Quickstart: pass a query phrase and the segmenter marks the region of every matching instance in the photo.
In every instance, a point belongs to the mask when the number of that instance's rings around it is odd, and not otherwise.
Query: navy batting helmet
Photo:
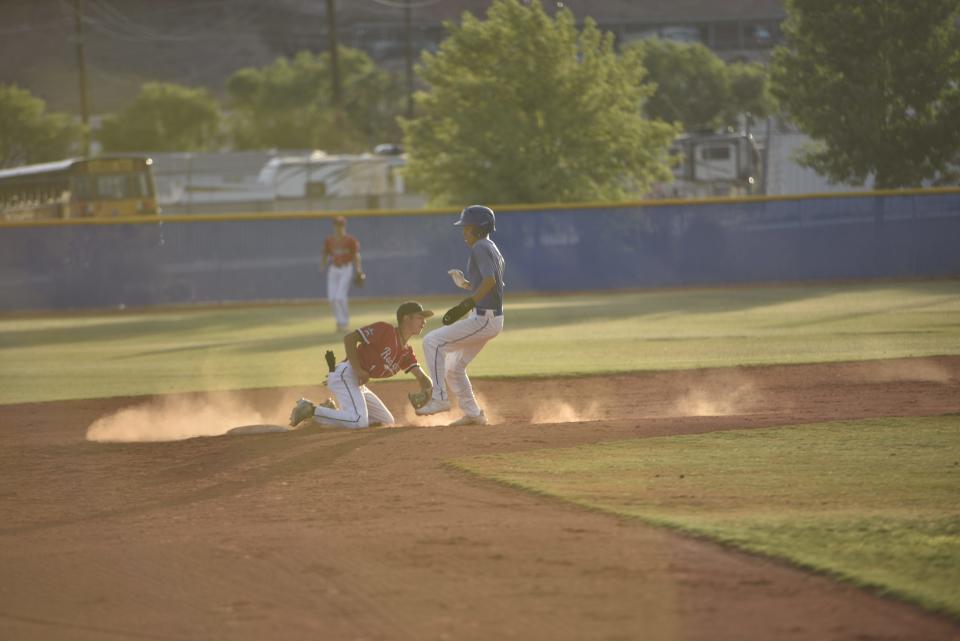
[[[495,217],[494,212],[490,208],[480,205],[472,205],[463,209],[460,215],[460,219],[453,225],[476,225],[485,229],[487,233],[495,231]]]

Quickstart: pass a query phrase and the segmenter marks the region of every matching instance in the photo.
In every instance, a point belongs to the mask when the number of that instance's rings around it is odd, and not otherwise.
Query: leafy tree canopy
[[[631,46],[642,55],[649,80],[656,85],[656,90],[646,103],[645,110],[648,116],[668,122],[679,122],[685,131],[714,130],[726,124],[726,116],[731,110],[731,94],[730,81],[725,63],[707,47],[701,44],[683,43],[661,38],[647,38]]]
[[[333,152],[363,151],[378,143],[399,139],[399,131],[393,119],[402,107],[402,93],[397,83],[385,72],[378,68],[366,53],[355,49],[340,47],[338,51],[338,62],[342,88],[343,112],[335,113],[332,95],[330,58],[328,52],[319,55],[303,51],[291,59],[281,58],[264,68],[244,68],[234,73],[228,80],[227,87],[234,113],[230,126],[236,146],[242,149],[271,148],[292,149],[315,148]]]
[[[712,131],[737,124],[739,116],[744,115],[750,118],[763,118],[772,110],[767,85],[767,71],[762,65],[754,63],[734,63],[729,65],[707,47],[698,43],[685,43],[659,38],[649,38],[632,45],[641,53],[649,80],[656,85],[656,90],[646,104],[645,111],[649,117],[680,124],[687,133],[702,130]]]
[[[612,35],[601,33],[590,18],[578,33],[572,13],[562,9],[552,19],[536,1],[523,4],[518,0],[494,0],[484,21],[465,12],[461,25],[445,24],[450,33],[435,55],[425,53],[419,71],[430,90],[416,93],[417,117],[402,121],[408,155],[407,178],[413,187],[429,195],[434,203],[472,202],[525,203],[618,199],[646,190],[652,181],[671,177],[666,162],[667,149],[677,133],[672,126],[643,118],[642,108],[653,87],[643,84],[643,70],[637,53],[615,54]]]
[[[221,116],[219,106],[206,90],[165,83],[145,83],[134,101],[117,114],[106,118],[103,123],[98,137],[106,151],[200,151],[213,149],[219,144]]]
[[[772,97],[769,92],[769,74],[767,68],[757,63],[734,63],[727,66],[731,96],[730,108],[727,115],[727,124],[732,124],[741,113],[752,119],[765,118],[774,111]]]
[[[27,91],[12,85],[0,85],[0,168],[63,159],[76,152],[83,130],[82,126],[65,114],[46,113],[46,102]]]
[[[772,66],[772,92],[791,119],[820,145],[806,151],[801,161],[835,182],[863,183],[872,173],[877,189],[916,186],[941,174],[960,153],[960,31],[957,26],[960,3],[956,0],[863,0],[859,2],[835,2],[828,0],[787,0],[788,18],[783,26],[788,45],[775,50]]]

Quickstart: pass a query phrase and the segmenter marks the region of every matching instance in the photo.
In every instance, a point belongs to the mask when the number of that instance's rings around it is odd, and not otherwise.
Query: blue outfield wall
[[[873,195],[662,203],[653,202],[608,206],[560,207],[498,211],[495,239],[507,259],[507,292],[546,292],[779,281],[960,276],[960,190]],[[6,223],[0,226],[0,312],[287,299],[318,299],[326,296],[325,277],[318,271],[323,239],[332,230],[329,216],[267,214],[254,217],[170,217],[161,224],[59,224],[39,226]],[[406,213],[359,212],[349,218],[348,231],[360,238],[367,285],[352,295],[401,299],[430,294],[461,295],[445,273],[450,268],[464,268],[467,254],[454,213]]]

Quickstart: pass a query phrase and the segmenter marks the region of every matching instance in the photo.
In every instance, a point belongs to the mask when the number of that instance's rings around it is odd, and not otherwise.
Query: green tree
[[[77,151],[83,130],[81,125],[65,114],[47,113],[45,101],[34,96],[28,91],[13,85],[0,85],[0,168],[61,159]]]
[[[430,90],[416,93],[417,118],[401,120],[408,152],[407,179],[414,188],[429,195],[434,203],[468,202],[533,203],[622,198],[646,190],[652,181],[668,179],[667,150],[677,131],[670,125],[645,119],[640,110],[653,88],[642,83],[642,66],[635,52],[616,57],[611,34],[602,34],[590,18],[578,34],[572,13],[561,9],[553,20],[536,1],[526,6],[517,0],[495,0],[483,21],[465,12],[461,25],[445,23],[450,34],[435,55],[425,53],[419,71]]]
[[[380,142],[397,140],[400,134],[394,118],[402,108],[402,94],[398,84],[385,72],[377,67],[365,52],[349,48],[338,48],[338,54],[343,100],[342,114],[335,113],[332,96],[330,58],[328,53],[316,55],[309,52],[301,52],[292,59],[282,58],[263,68],[244,68],[234,73],[226,83],[233,111],[230,128],[236,147],[245,149],[268,148],[294,149],[310,147],[336,152],[362,151]]]
[[[834,182],[862,183],[873,174],[876,188],[919,186],[925,179],[935,178],[960,155],[960,31],[957,26],[960,3],[956,0],[863,0],[859,2],[835,2],[828,0],[787,0],[788,17],[783,26],[788,45],[775,50],[772,65],[772,92],[790,119],[819,144],[805,152],[800,160]]]
[[[658,38],[648,38],[633,45],[627,50],[637,50],[642,56],[648,79],[656,85],[656,90],[645,105],[645,112],[649,117],[673,123],[680,123],[685,131],[715,130],[729,123],[731,113],[735,112],[732,101],[730,76],[726,64],[714,53],[704,45],[684,43]]]
[[[221,116],[218,104],[205,89],[193,88],[167,83],[145,83],[136,98],[118,114],[105,118],[98,135],[105,151],[200,151],[214,149],[220,141],[220,128]]]
[[[769,91],[769,74],[767,68],[757,63],[734,63],[727,66],[730,88],[730,107],[726,116],[727,124],[733,124],[739,115],[743,115],[750,121],[767,117],[773,112],[773,101]]]

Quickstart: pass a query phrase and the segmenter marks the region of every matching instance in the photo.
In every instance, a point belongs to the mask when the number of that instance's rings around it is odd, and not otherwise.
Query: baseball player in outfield
[[[444,326],[427,333],[423,342],[425,362],[431,373],[433,388],[431,399],[424,405],[416,409],[417,415],[430,415],[451,410],[448,391],[455,395],[464,416],[449,425],[487,424],[485,412],[478,406],[466,369],[488,341],[496,337],[503,329],[504,259],[495,243],[488,237],[495,229],[495,214],[490,208],[480,205],[472,205],[464,209],[455,225],[462,227],[463,238],[470,249],[466,274],[456,269],[448,271],[456,285],[474,293],[444,315]]]
[[[320,424],[346,428],[364,428],[374,424],[389,425],[394,423],[394,417],[377,395],[366,387],[368,380],[389,378],[401,371],[411,373],[418,379],[422,392],[429,397],[433,384],[422,370],[408,341],[413,336],[421,333],[428,318],[434,314],[415,302],[409,301],[400,305],[396,312],[397,326],[384,322],[377,322],[344,335],[344,342],[347,358],[336,366],[327,378],[327,386],[334,393],[336,402],[329,400],[318,405],[306,399],[300,399],[291,412],[290,425],[294,426],[311,417]]]
[[[349,324],[348,296],[351,283],[356,279],[362,280],[365,276],[362,270],[359,240],[346,232],[346,218],[338,215],[334,220],[334,232],[325,239],[320,271],[327,270],[327,297],[331,304],[336,321],[336,332],[341,333],[347,331]]]

